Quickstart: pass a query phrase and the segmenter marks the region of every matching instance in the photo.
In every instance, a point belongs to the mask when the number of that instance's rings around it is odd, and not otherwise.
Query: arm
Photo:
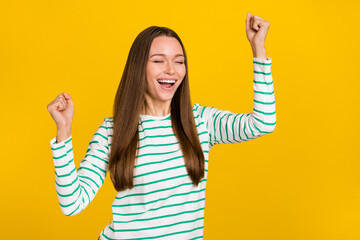
[[[86,208],[87,205],[91,202],[102,185],[106,176],[108,169],[109,152],[107,128],[107,121],[105,120],[93,136],[89,144],[88,150],[85,156],[80,163],[80,167],[76,170],[72,145],[72,136],[58,143],[56,141],[56,137],[51,140],[50,143],[55,169],[55,182],[57,194],[62,212],[67,216],[76,215]]]
[[[198,106],[197,111],[207,127],[209,134],[209,139],[210,149],[213,145],[225,143],[234,143],[246,141],[259,137],[274,131],[276,124],[275,97],[272,77],[271,72],[271,58],[265,59],[260,59],[253,57],[254,69],[254,79],[253,83],[254,91],[254,105],[253,112],[249,113],[242,113],[238,114],[209,107],[204,107]]]

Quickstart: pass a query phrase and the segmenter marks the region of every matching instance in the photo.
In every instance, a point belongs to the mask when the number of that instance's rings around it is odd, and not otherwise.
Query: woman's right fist
[[[64,92],[64,93],[58,95],[52,102],[48,104],[47,109],[51,115],[51,116],[54,120],[58,128],[61,127],[68,127],[72,125],[72,121],[74,113],[74,105],[72,99],[72,97],[68,94]]]

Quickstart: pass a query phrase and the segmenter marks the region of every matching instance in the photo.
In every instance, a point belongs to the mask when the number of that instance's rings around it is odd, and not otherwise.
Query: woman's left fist
[[[247,37],[252,47],[265,47],[265,40],[270,24],[269,22],[257,16],[253,15],[250,14],[252,13],[247,13],[246,22],[246,31]]]

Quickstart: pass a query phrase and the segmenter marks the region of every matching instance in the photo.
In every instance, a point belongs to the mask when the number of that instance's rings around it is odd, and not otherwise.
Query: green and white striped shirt
[[[160,116],[140,115],[139,126],[140,149],[135,167],[134,180],[134,188],[119,192],[114,200],[112,207],[113,220],[100,232],[101,239],[167,239],[203,239],[205,196],[205,191],[208,169],[208,160],[209,152],[213,145],[224,143],[236,143],[250,140],[274,131],[276,125],[275,98],[271,72],[271,58],[263,59],[253,58],[254,74],[254,107],[252,113],[242,113],[238,114],[209,107],[202,106],[198,104],[193,105],[193,112],[199,138],[205,158],[205,176],[196,188],[187,173],[180,146],[172,130],[170,115]],[[57,144],[56,137],[50,141],[55,169],[55,184],[62,212],[67,216],[75,215],[81,212],[94,198],[105,179],[107,172],[113,132],[113,117],[107,117],[92,137],[86,155],[80,163],[80,167],[76,170],[72,145],[72,136]]]

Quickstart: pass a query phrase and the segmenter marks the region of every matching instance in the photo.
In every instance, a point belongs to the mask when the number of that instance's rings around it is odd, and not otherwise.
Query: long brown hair
[[[171,120],[173,131],[180,145],[188,174],[192,180],[193,184],[197,186],[204,175],[205,162],[196,127],[193,114],[190,97],[188,74],[187,58],[183,44],[178,35],[172,30],[165,27],[151,26],[142,31],[136,38],[131,47],[121,80],[115,98],[113,112],[114,123],[110,157],[109,164],[110,177],[116,190],[120,191],[134,188],[133,179],[134,175],[135,157],[139,151],[139,137],[138,126],[141,111],[145,103],[145,94],[147,85],[146,74],[146,68],[148,60],[150,48],[154,38],[161,36],[175,37],[179,42],[183,50],[185,61],[186,73],[182,82],[175,93],[171,102]]]

